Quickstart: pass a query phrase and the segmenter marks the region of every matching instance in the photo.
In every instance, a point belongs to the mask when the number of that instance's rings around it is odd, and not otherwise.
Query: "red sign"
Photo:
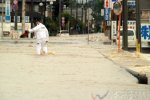
[[[15,4],[18,4],[18,0],[14,0],[13,3],[13,4],[17,5]]]
[[[13,0],[12,7],[12,8],[14,11],[18,10],[18,0]]]
[[[108,0],[106,0],[106,7],[108,7]]]
[[[104,7],[105,8],[109,8],[109,0],[105,0]]]

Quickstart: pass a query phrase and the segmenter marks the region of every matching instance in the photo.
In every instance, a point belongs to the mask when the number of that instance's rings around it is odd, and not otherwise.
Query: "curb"
[[[126,68],[127,73],[128,72],[138,79],[138,83],[141,84],[148,84],[148,76],[147,78],[146,74],[141,74],[132,70]]]

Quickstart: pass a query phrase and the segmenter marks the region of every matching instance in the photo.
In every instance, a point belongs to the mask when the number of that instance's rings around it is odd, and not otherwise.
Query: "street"
[[[117,53],[116,45],[104,45],[102,41],[105,41],[104,38],[99,37],[91,36],[88,43],[87,35],[80,35],[82,36],[58,37],[50,37],[48,47],[49,50],[48,55],[39,56],[35,54],[35,40],[31,39],[20,39],[17,43],[13,40],[7,39],[1,39],[0,44],[0,100],[150,100],[150,89],[149,85],[142,84],[138,84],[137,78],[133,76],[124,69],[126,68],[133,68],[135,62],[130,61],[127,65],[127,61],[134,59],[129,56],[134,54],[132,53],[128,55],[128,52]],[[143,60],[145,65],[149,65],[149,60]],[[134,56],[135,59],[141,61],[141,59],[139,59]],[[116,56],[120,56],[120,60],[116,57]],[[125,55],[130,58],[124,58]],[[101,35],[97,34],[99,36]]]

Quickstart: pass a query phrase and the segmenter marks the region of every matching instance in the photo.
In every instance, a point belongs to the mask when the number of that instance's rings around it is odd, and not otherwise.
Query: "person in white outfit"
[[[49,53],[48,52],[47,44],[49,39],[49,34],[47,28],[46,29],[45,25],[42,24],[39,19],[37,21],[36,19],[36,24],[38,25],[33,28],[28,30],[27,31],[31,33],[34,32],[36,40],[36,44],[37,42],[36,47],[36,52],[39,56],[40,55],[44,53],[45,54]]]

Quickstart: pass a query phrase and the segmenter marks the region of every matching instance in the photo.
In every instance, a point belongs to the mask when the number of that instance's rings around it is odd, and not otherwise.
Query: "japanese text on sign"
[[[105,20],[110,20],[110,8],[105,8],[104,10],[104,14]]]
[[[145,39],[146,39],[150,40],[150,24],[143,24],[145,25],[141,25],[141,36]]]

